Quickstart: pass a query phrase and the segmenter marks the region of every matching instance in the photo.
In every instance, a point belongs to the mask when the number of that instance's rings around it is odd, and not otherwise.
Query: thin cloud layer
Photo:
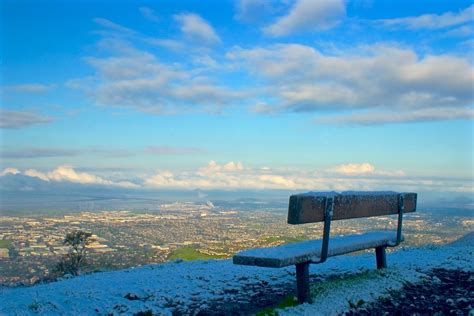
[[[146,148],[145,152],[152,154],[163,155],[189,155],[202,154],[207,152],[204,148],[192,147],[186,147],[164,146],[148,146],[150,147]]]
[[[382,20],[380,21],[384,26],[405,28],[413,30],[426,29],[430,30],[441,29],[450,27],[466,23],[472,22],[474,18],[474,5],[469,6],[469,7],[458,12],[446,12],[442,14],[424,14],[419,16],[415,16]]]
[[[104,18],[96,18],[95,17],[94,22],[109,30],[119,32],[123,35],[135,35],[136,33],[137,32],[132,29],[128,28]]]
[[[347,115],[328,116],[323,118],[316,119],[313,121],[317,124],[333,124],[344,125],[348,124],[357,125],[378,125],[395,123],[418,122],[443,121],[450,120],[474,120],[474,109],[470,108],[429,108],[404,112],[392,112],[394,111],[377,112],[359,113]]]
[[[334,27],[339,24],[341,20],[345,17],[345,5],[343,0],[323,0],[319,1],[307,0],[298,0],[287,15],[281,17],[274,23],[264,28],[263,30],[266,34],[277,37],[284,36],[294,33],[302,32],[323,31]]]
[[[8,91],[23,93],[41,94],[52,90],[56,88],[56,85],[52,84],[47,84],[31,83],[29,84],[11,85],[3,87],[4,91],[10,92]]]
[[[239,21],[245,23],[258,23],[269,14],[274,11],[273,6],[276,3],[271,1],[265,0],[241,0],[236,2],[236,12],[234,18]]]
[[[154,10],[148,7],[147,7],[144,6],[139,8],[140,13],[147,19],[150,21],[155,22],[159,22],[160,20],[160,18],[156,15]]]
[[[200,16],[194,13],[182,13],[174,16],[175,19],[180,25],[181,32],[189,39],[195,42],[203,42],[209,44],[213,44],[220,43],[221,40],[211,25],[205,20]]]
[[[16,129],[29,127],[34,125],[50,123],[54,121],[54,118],[40,114],[35,111],[27,110],[21,111],[17,111],[2,109],[0,109],[0,128],[11,129]]]
[[[73,148],[35,147],[18,148],[14,149],[6,148],[0,153],[0,157],[4,159],[35,159],[42,158],[65,157],[88,156],[94,156],[110,158],[120,158],[141,155],[164,155],[168,156],[191,155],[205,154],[207,152],[205,148],[197,147],[187,147],[158,145],[155,145],[142,148],[129,149],[121,148],[91,146],[87,147]]]

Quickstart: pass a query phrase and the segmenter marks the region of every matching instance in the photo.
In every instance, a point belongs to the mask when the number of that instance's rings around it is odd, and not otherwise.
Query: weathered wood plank
[[[233,264],[278,268],[308,262],[315,262],[320,261],[322,245],[322,240],[309,240],[296,243],[291,243],[273,247],[248,249],[240,252],[233,256]],[[340,237],[332,237],[329,243],[328,257],[332,257],[357,251],[372,248],[392,246],[396,244],[397,234],[391,231],[375,231],[371,232]]]
[[[404,198],[404,213],[416,212],[417,193],[379,192],[360,192],[348,191],[340,193],[335,192],[315,193],[311,192],[302,194],[292,195],[289,202],[288,224],[299,224],[316,222],[320,222],[324,220],[325,202],[328,197],[334,197],[334,207],[333,220],[337,220],[366,217],[397,214],[399,207],[399,195],[402,194]]]

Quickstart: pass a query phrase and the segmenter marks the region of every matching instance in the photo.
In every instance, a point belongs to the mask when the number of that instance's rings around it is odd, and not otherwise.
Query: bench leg
[[[375,249],[376,257],[377,269],[378,269],[387,268],[386,255],[385,247],[376,247]]]
[[[296,274],[297,288],[297,292],[298,302],[300,303],[311,302],[310,292],[309,279],[309,263],[302,263],[300,264],[296,264]]]

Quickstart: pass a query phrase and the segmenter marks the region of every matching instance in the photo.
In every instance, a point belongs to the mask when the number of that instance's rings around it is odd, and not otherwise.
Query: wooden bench
[[[292,265],[296,266],[297,297],[300,303],[310,302],[309,269],[309,264],[316,264],[325,262],[328,257],[340,255],[362,250],[375,248],[377,269],[386,268],[386,259],[385,248],[397,246],[403,241],[402,230],[403,214],[416,211],[417,193],[375,192],[365,192],[347,191],[342,193],[332,192],[314,192],[292,195],[289,200],[288,223],[294,225],[319,222],[324,222],[323,235],[322,240],[311,240],[283,245],[275,247],[252,249],[239,252],[233,258],[233,264],[278,268]],[[378,216],[398,214],[398,223],[396,231],[377,231],[340,237],[330,237],[330,229],[331,221],[338,220]]]

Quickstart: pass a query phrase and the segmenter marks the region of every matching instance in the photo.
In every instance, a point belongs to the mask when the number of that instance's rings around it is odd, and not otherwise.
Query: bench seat
[[[233,257],[233,264],[278,268],[307,262],[314,261],[319,261],[321,250],[322,240],[310,240],[296,243],[292,243],[274,247],[261,248],[245,250],[238,253]],[[388,231],[375,231],[366,233],[339,237],[331,237],[328,250],[328,257],[335,256],[366,249],[396,245],[397,239],[397,233]]]

